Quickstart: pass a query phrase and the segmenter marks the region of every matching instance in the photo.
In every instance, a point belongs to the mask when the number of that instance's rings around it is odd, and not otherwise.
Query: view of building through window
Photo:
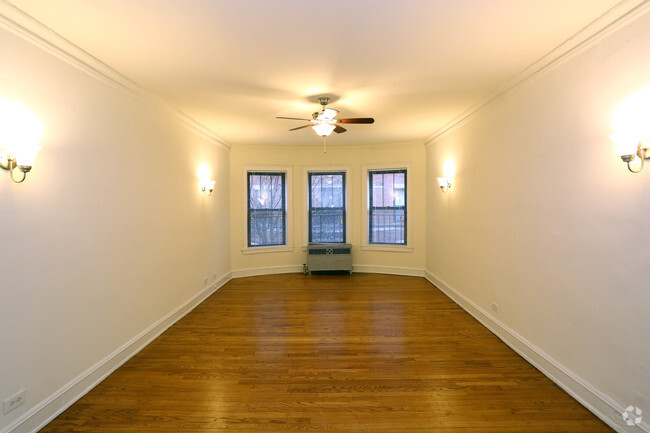
[[[248,247],[286,245],[286,198],[285,173],[248,172]]]
[[[346,242],[345,179],[345,172],[333,172],[329,173],[308,173],[309,197],[309,241],[321,243],[342,243]]]
[[[370,203],[368,215],[368,225],[369,229],[368,238],[368,244],[385,244],[406,245],[406,218],[407,214],[406,203],[406,170],[369,171],[369,199]]]

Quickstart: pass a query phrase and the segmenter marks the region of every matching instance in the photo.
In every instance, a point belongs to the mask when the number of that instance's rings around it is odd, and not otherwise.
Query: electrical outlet
[[[494,312],[498,312],[499,308],[499,306],[496,302],[492,302],[492,309]]]
[[[207,285],[208,283],[208,278],[206,277],[204,277],[203,281],[204,285]]]
[[[19,406],[24,403],[26,390],[21,390],[15,395],[8,398],[3,401],[3,414],[6,414]]]

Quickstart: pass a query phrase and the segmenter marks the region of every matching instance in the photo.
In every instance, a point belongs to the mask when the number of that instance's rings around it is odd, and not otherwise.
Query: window
[[[279,172],[248,172],[247,176],[248,228],[248,247],[255,247],[287,245],[286,225],[286,184],[285,173]]]
[[[345,207],[346,201],[345,172],[321,172],[317,173],[308,173],[309,203],[309,211],[308,215],[309,225],[309,242],[330,243],[344,243],[346,239],[346,214]]]
[[[385,170],[369,171],[369,181],[368,244],[406,245],[406,228],[407,210],[406,205],[407,201],[406,192],[406,170]]]

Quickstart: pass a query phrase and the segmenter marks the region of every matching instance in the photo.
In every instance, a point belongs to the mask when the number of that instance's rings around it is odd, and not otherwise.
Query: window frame
[[[408,237],[408,186],[407,169],[372,169],[368,170],[368,215],[367,219],[368,229],[368,236],[367,241],[368,245],[393,246],[406,246]],[[402,243],[380,242],[372,241],[373,225],[373,210],[403,210],[404,214],[404,242]],[[397,174],[401,172],[404,176],[404,202],[403,206],[388,206],[376,207],[372,206],[373,200],[373,183],[372,179],[374,175]]]
[[[347,197],[347,173],[344,171],[335,171],[313,172],[307,172],[307,185],[306,183],[308,203],[307,201],[308,215],[308,242],[310,243],[314,242],[313,239],[312,223],[313,219],[313,209],[333,209],[342,211],[342,235],[343,241],[317,242],[315,243],[339,243],[343,244],[347,243],[347,211],[346,207]],[[322,207],[316,208],[312,207],[312,176],[323,176],[326,175],[342,175],[342,192],[343,196],[341,201],[342,207],[332,207],[326,208]]]
[[[256,166],[243,166],[242,193],[242,254],[253,254],[279,252],[293,251],[292,200],[292,168],[289,166],[254,165]],[[280,174],[284,174],[284,199],[285,211],[283,224],[284,226],[284,239],[285,243],[280,245],[254,246],[249,245],[250,241],[249,239],[250,231],[249,224],[250,220],[249,211],[249,173]]]
[[[345,228],[346,238],[344,243],[349,243],[352,235],[351,226],[353,218],[356,218],[354,211],[350,205],[351,196],[356,180],[352,175],[353,174],[352,165],[317,165],[313,166],[302,166],[302,181],[301,185],[302,197],[302,250],[306,251],[308,248],[310,235],[309,230],[309,178],[308,173],[320,173],[345,172]]]
[[[413,232],[413,223],[412,218],[406,218],[405,227],[405,244],[385,244],[369,243],[370,218],[370,195],[369,190],[370,186],[370,172],[391,171],[406,170],[405,184],[406,205],[406,211],[413,215],[412,178],[412,172],[411,163],[405,162],[397,162],[395,163],[379,163],[362,165],[362,181],[361,196],[362,194],[361,218],[362,236],[360,249],[367,251],[396,252],[403,252],[410,253],[414,251],[412,240]]]

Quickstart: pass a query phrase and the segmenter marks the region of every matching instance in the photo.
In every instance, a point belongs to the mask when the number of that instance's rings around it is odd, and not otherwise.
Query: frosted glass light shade
[[[633,135],[628,134],[616,133],[609,137],[614,143],[617,155],[621,157],[628,156],[634,157],[637,153],[639,142],[639,138]]]
[[[437,178],[440,187],[448,187],[448,179],[445,177],[441,177]]]
[[[318,124],[317,124],[312,127],[316,133],[320,136],[328,136],[332,133],[335,128],[335,125],[330,124],[326,123],[320,123]]]
[[[16,161],[16,165],[20,166],[29,167],[33,167],[35,159],[38,153],[42,148],[39,146],[29,146],[25,145],[14,149]]]
[[[325,119],[327,120],[331,120],[335,118],[335,117],[338,113],[338,111],[334,109],[329,108],[325,108],[327,109],[324,109],[321,116]]]

